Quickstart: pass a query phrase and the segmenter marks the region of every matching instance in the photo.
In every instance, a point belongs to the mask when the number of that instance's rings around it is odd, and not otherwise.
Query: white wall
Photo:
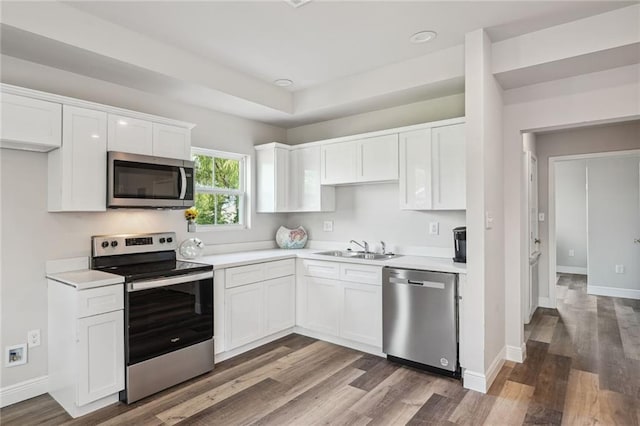
[[[586,273],[587,263],[587,204],[586,181],[586,160],[573,160],[556,163],[555,176],[556,186],[555,190],[556,228],[556,265],[559,272]],[[569,252],[573,250],[573,255]]]
[[[181,211],[111,211],[103,213],[47,213],[46,208],[47,182],[47,154],[8,150],[0,150],[1,181],[2,283],[1,287],[2,321],[2,346],[25,342],[28,329],[42,329],[43,345],[30,351],[28,365],[9,368],[2,367],[2,387],[47,374],[47,307],[45,273],[45,260],[90,255],[90,236],[100,234],[158,231],[177,231],[179,241],[187,237],[186,226]],[[170,102],[157,96],[93,79],[3,56],[2,60],[1,77],[3,82],[196,123],[192,136],[193,145],[253,155],[253,145],[287,138],[283,129],[207,110]],[[221,244],[233,242],[272,240],[278,226],[286,221],[283,215],[254,215],[252,229],[244,231],[221,231],[196,234],[207,244]]]
[[[365,240],[374,248],[382,239],[387,245],[387,250],[397,250],[401,252],[408,247],[419,247],[442,248],[448,257],[453,257],[453,228],[465,225],[465,211],[434,212],[400,210],[399,187],[397,183],[391,183],[336,187],[336,212],[290,214],[287,220],[290,227],[303,225],[308,232],[311,239],[344,243],[352,239]],[[429,222],[438,222],[440,227],[439,235],[429,235]],[[334,222],[334,232],[323,232],[323,223],[326,219]]]
[[[549,217],[548,195],[549,191],[549,158],[570,155],[627,150],[640,148],[640,120],[612,124],[584,127],[541,133],[537,135],[537,149],[539,168],[539,211],[547,214],[547,220],[539,223],[539,235],[541,242],[540,246],[543,254],[540,259],[539,276],[539,287],[540,297],[549,297]]]
[[[468,236],[467,249],[468,293],[464,296],[474,304],[468,311],[466,338],[472,345],[473,358],[469,359],[467,368],[475,375],[481,375],[484,379],[479,383],[480,391],[484,386],[489,387],[493,378],[494,360],[501,361],[504,356],[505,305],[504,301],[503,236],[502,145],[502,91],[491,71],[491,42],[483,29],[466,34],[465,45],[466,54],[465,61],[466,112],[467,120],[466,132],[467,154],[467,216]],[[489,229],[485,228],[486,213],[494,220]],[[471,379],[465,371],[465,380]]]
[[[576,126],[591,122],[603,122],[640,117],[640,66],[634,65],[510,90],[504,92],[504,154],[505,246],[504,257],[505,279],[507,285],[506,304],[509,308],[507,315],[507,346],[518,346],[524,342],[523,329],[520,319],[523,315],[518,309],[521,305],[521,284],[528,271],[528,262],[523,261],[528,258],[526,225],[528,218],[523,193],[522,132],[562,126]],[[543,245],[543,251],[549,247]]]
[[[413,103],[401,106],[374,111],[292,128],[287,130],[287,143],[296,144],[380,130],[423,123],[457,117],[464,116],[465,100],[464,93]]]
[[[640,153],[632,156],[599,158],[587,160],[588,190],[589,264],[588,291],[594,286],[615,289],[635,290],[635,297],[640,299],[640,246],[633,241],[640,236]],[[624,265],[624,273],[615,273],[615,265]]]
[[[427,212],[405,211],[399,209],[399,184],[389,183],[336,187],[336,211],[324,213],[301,213],[288,215],[288,226],[304,225],[313,240],[346,242],[352,239],[367,241],[373,246],[383,239],[390,249],[411,246],[444,248],[448,256],[453,256],[453,241],[452,228],[465,225],[465,213],[460,211]],[[463,116],[464,112],[464,95],[455,95],[327,121],[286,130],[288,143],[296,144],[325,139]],[[439,236],[428,235],[429,222],[438,222],[440,226]],[[334,232],[323,232],[323,223],[326,219],[334,221]]]

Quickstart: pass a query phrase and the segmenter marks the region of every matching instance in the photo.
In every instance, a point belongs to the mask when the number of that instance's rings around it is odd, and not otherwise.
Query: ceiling
[[[295,83],[287,90],[296,91],[425,55],[432,52],[462,44],[466,33],[479,28],[486,28],[492,40],[496,41],[626,6],[636,2],[596,1],[496,1],[492,2],[446,1],[356,1],[346,2],[314,0],[300,8],[293,8],[283,0],[254,2],[242,1],[128,1],[124,2],[102,1],[67,1],[69,6],[194,54],[207,60],[221,64],[266,82],[281,78],[291,79]],[[409,35],[421,30],[435,30],[438,34],[437,40],[424,44],[412,44],[408,42]]]

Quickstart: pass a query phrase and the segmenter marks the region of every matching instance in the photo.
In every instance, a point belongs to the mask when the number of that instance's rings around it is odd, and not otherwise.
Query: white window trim
[[[197,232],[223,231],[242,230],[250,229],[250,223],[251,213],[250,208],[251,204],[250,189],[250,177],[251,157],[248,155],[203,148],[192,147],[191,152],[192,155],[202,155],[217,158],[224,158],[238,160],[240,164],[239,190],[206,187],[195,185],[194,192],[196,194],[201,193],[216,194],[235,195],[239,196],[239,207],[240,213],[239,218],[240,224],[197,224],[196,227]]]

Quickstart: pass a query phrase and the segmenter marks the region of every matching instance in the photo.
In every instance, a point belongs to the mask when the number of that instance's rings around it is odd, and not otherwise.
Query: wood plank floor
[[[528,359],[522,364],[506,363],[487,395],[463,389],[459,382],[393,364],[381,358],[298,335],[289,336],[217,365],[215,371],[187,382],[131,405],[115,404],[76,420],[71,419],[51,397],[44,395],[0,410],[0,422],[4,425],[160,425],[189,424],[226,425],[259,424],[263,425],[362,424],[518,425],[522,424],[579,425],[594,424],[636,426],[640,420],[640,301],[586,295],[585,276],[561,275],[558,287],[558,310],[538,309],[530,325],[526,326]]]

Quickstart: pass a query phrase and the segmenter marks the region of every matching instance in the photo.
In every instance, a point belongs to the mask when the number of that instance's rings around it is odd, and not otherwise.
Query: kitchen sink
[[[393,254],[366,253],[363,252],[343,251],[335,250],[333,251],[319,252],[314,254],[327,256],[340,257],[356,259],[377,260],[385,260],[394,258],[399,257],[399,255]]]

